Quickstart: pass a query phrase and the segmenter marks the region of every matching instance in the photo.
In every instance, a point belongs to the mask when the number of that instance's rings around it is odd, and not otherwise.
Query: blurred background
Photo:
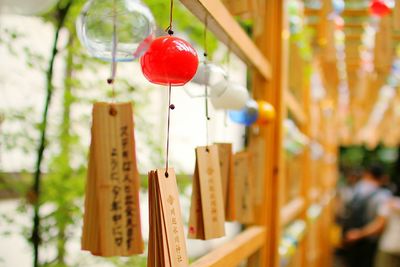
[[[92,103],[102,101],[112,101],[113,91],[106,81],[110,73],[110,64],[90,56],[79,40],[76,23],[86,2],[82,0],[0,0],[0,266],[11,267],[33,266],[32,227],[36,204],[40,206],[40,251],[39,266],[146,266],[146,256],[123,258],[99,258],[80,250],[84,191],[90,135]],[[399,83],[386,79],[389,73],[398,73],[398,64],[391,69],[396,55],[394,43],[389,49],[390,55],[382,54],[382,60],[376,59],[376,68],[388,69],[373,76],[369,70],[371,48],[357,30],[368,26],[369,16],[367,12],[369,1],[346,1],[346,8],[364,10],[363,16],[352,19],[350,14],[344,21],[331,19],[333,29],[343,32],[330,40],[318,39],[315,29],[321,22],[316,14],[321,8],[321,1],[315,0],[302,1],[290,0],[287,5],[289,19],[289,89],[296,97],[303,99],[299,89],[310,80],[312,99],[311,116],[314,122],[309,137],[303,136],[292,120],[285,122],[285,150],[286,174],[285,204],[300,194],[302,156],[306,146],[311,151],[313,184],[322,185],[325,178],[319,167],[322,163],[337,163],[339,173],[338,187],[346,186],[350,173],[361,174],[369,165],[379,163],[387,174],[385,186],[395,192],[400,182],[399,132],[392,126],[399,122],[399,96],[393,92]],[[148,237],[148,218],[147,171],[164,165],[167,88],[149,83],[143,76],[138,61],[119,63],[115,86],[115,100],[134,102],[135,135],[139,171],[142,177],[140,198],[145,242]],[[184,221],[188,222],[191,191],[191,180],[195,159],[194,147],[206,144],[205,108],[202,87],[193,83],[172,89],[172,100],[176,107],[172,114],[170,163],[177,171]],[[229,120],[226,112],[214,109],[210,104],[209,138],[211,142],[233,142],[234,152],[240,151],[246,147],[250,129]],[[207,42],[208,58],[226,71],[234,83],[251,88],[251,70],[209,32]],[[175,35],[188,40],[198,51],[200,61],[204,60],[204,25],[182,6],[179,1],[175,1],[174,12],[175,19],[174,26]],[[242,3],[252,1],[223,1],[249,36],[257,38],[262,17],[254,8],[250,13]],[[206,242],[188,239],[189,257],[193,260],[230,239],[241,230],[241,224],[227,223],[228,237]],[[157,36],[164,35],[169,22],[169,0],[143,0],[155,17]],[[338,62],[338,71],[333,82],[329,80],[329,71],[317,66],[313,59],[314,54],[323,49],[328,63],[333,59]],[[321,142],[333,136],[326,124],[335,124],[341,130],[333,138],[341,144],[337,159],[332,151],[322,151]],[[362,80],[375,79],[374,89],[349,96],[351,88],[363,87]],[[358,40],[344,49],[343,25],[349,38]],[[336,88],[325,88],[322,79]],[[41,186],[40,197],[35,187],[40,181]],[[387,83],[392,89],[377,90]],[[383,119],[385,112],[390,113],[390,119]],[[332,112],[339,118],[336,122]],[[328,95],[334,90],[335,96]]]

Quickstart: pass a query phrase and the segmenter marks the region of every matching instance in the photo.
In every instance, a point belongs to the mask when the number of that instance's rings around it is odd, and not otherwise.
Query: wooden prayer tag
[[[234,190],[235,186],[234,184],[233,169],[232,144],[228,143],[215,143],[216,147],[217,145],[220,164],[221,177],[222,185],[223,196],[225,211],[225,221],[235,221],[235,195]]]
[[[202,207],[200,187],[198,173],[198,168],[197,161],[196,159],[195,169],[193,177],[192,194],[191,201],[191,205],[189,221],[189,228],[188,237],[191,238],[205,239],[203,218]]]
[[[220,163],[218,153],[218,149],[216,145],[212,145],[207,147],[200,147],[196,148],[196,165],[193,180],[193,187],[191,208],[189,222],[189,238],[200,239],[206,240],[221,237],[225,235],[224,218],[225,218],[224,209],[223,193],[222,188],[220,169]]]
[[[251,161],[251,170],[252,170],[250,174],[252,174],[254,179],[254,200],[256,204],[261,204],[263,200],[265,192],[265,140],[259,137],[255,137],[250,141]]]
[[[240,152],[233,155],[234,166],[235,190],[236,216],[236,220],[241,223],[246,224],[251,224],[254,220],[254,207],[253,196],[254,194],[253,189],[252,180],[250,176],[250,156],[249,152]]]
[[[168,169],[168,178],[165,174],[165,169],[149,172],[149,227],[150,231],[149,235],[148,254],[147,263],[149,267],[185,267],[189,266],[184,233],[177,186],[175,173],[173,169]]]
[[[93,255],[104,256],[127,256],[142,253],[144,248],[141,230],[139,195],[140,184],[136,161],[132,103],[95,103],[93,109],[92,137],[90,149],[88,177],[87,179],[83,228],[83,234],[81,242],[82,249],[90,251]]]

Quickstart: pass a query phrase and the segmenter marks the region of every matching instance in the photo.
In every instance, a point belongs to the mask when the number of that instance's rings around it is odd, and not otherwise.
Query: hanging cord
[[[211,120],[210,116],[209,115],[208,96],[208,86],[206,82],[205,85],[205,107],[206,127],[206,151],[209,152],[209,147],[208,149],[209,143],[209,120]],[[206,71],[207,71],[208,48],[207,47],[207,38],[208,18],[208,13],[206,13],[205,21],[204,34],[204,63]],[[209,75],[211,74],[207,72]]]
[[[170,35],[173,35],[174,34],[173,29],[173,14],[174,0],[171,0],[170,3],[170,10],[169,25],[166,29],[165,31]]]
[[[175,105],[173,104],[171,104],[171,89],[172,87],[170,83],[168,93],[168,107],[167,126],[167,134],[166,153],[166,165],[165,170],[166,168],[165,175],[167,177],[169,176],[168,172],[169,158],[169,154],[170,128],[170,112],[175,109]]]
[[[208,20],[208,13],[206,13],[205,18],[204,33],[203,37],[204,35],[203,43],[204,41],[204,51],[205,63],[207,63],[208,50],[207,45],[207,36]]]
[[[209,152],[208,145],[209,147],[209,121],[211,118],[209,116],[208,99],[208,89],[206,84],[205,87],[205,106],[206,128],[206,151]]]
[[[168,169],[169,163],[169,154],[170,134],[170,122],[171,110],[175,110],[175,105],[171,103],[171,96],[172,88],[171,84],[169,84],[168,95],[168,106],[167,125],[167,132],[166,151],[166,158],[165,173],[165,177],[169,177]],[[166,31],[169,35],[173,35],[174,33],[172,29],[173,19],[173,0],[171,0],[170,3],[170,18],[169,25],[166,30]]]
[[[107,82],[112,88],[112,102],[115,103],[116,94],[115,91],[115,80],[117,68],[117,64],[116,57],[118,41],[117,36],[117,19],[116,4],[116,0],[114,0],[113,3],[113,25],[112,46],[112,60],[111,65],[110,76],[107,80]],[[114,106],[112,105],[110,109],[110,115],[115,116],[116,114],[116,110]]]

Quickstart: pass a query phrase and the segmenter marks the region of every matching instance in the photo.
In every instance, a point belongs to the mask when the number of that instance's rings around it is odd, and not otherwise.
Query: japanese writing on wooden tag
[[[252,179],[250,176],[250,160],[251,160],[249,152],[240,152],[233,155],[234,162],[235,191],[236,215],[237,221],[244,224],[248,224],[254,222],[254,213],[253,190]]]
[[[235,187],[234,183],[233,170],[232,144],[228,143],[216,143],[218,150],[219,159],[222,185],[223,196],[225,211],[225,221],[235,221],[235,195],[234,191]]]
[[[216,145],[205,147],[200,147],[196,148],[196,164],[195,173],[193,177],[193,192],[191,209],[189,223],[189,238],[208,239],[221,237],[225,235],[224,221],[225,221],[223,196],[220,169],[220,165],[218,153],[218,149]]]
[[[95,255],[104,256],[126,256],[142,253],[144,248],[141,231],[139,196],[139,190],[140,184],[136,161],[132,107],[131,103],[120,103],[116,104],[104,103],[95,103],[93,109],[92,139],[90,149],[88,178],[86,187],[85,208],[82,242],[82,250],[88,250]]]
[[[149,176],[149,224],[150,230],[148,256],[148,267],[160,266],[173,267],[188,267],[188,260],[184,233],[177,186],[175,173],[173,169],[168,169],[168,177],[165,176],[165,170],[150,171]]]

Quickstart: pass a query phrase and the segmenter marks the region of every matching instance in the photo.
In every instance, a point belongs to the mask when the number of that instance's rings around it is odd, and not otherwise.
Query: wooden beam
[[[217,38],[226,45],[238,56],[249,65],[251,66],[262,75],[264,79],[269,80],[271,77],[271,67],[268,61],[251,39],[247,34],[235,20],[221,1],[213,0],[180,0],[198,19],[204,23],[206,23],[209,30],[214,33]]]
[[[298,197],[287,204],[283,207],[280,214],[281,220],[281,225],[284,226],[298,218],[305,209],[306,207],[304,198],[300,197]]]
[[[294,119],[300,124],[306,124],[307,122],[307,117],[302,107],[298,102],[291,92],[288,90],[286,90],[286,93],[285,98],[288,109],[291,113],[292,114]]]
[[[230,241],[199,259],[189,266],[194,267],[217,267],[238,266],[243,260],[247,258],[261,248],[265,244],[266,236],[266,228],[258,226],[254,226],[247,229],[243,232]]]
[[[310,191],[312,184],[311,166],[312,162],[311,150],[310,146],[306,146],[301,156],[301,174],[302,179],[300,180],[301,184],[300,192],[302,197],[304,201],[304,208],[302,208],[302,212],[300,214],[302,220],[307,221],[307,209],[311,203],[311,199],[309,197]],[[311,76],[309,76],[303,80],[302,89],[302,109],[307,120],[307,122],[300,126],[300,131],[304,134],[309,137],[311,134],[311,126],[313,122],[310,115],[311,111],[312,99],[312,91]],[[309,238],[304,238],[300,245],[299,250],[301,253],[301,266],[309,266],[309,253],[308,248],[311,244]]]
[[[388,16],[385,17],[381,18],[379,29],[375,37],[375,48],[374,53],[375,55],[374,59],[375,69],[379,72],[390,72],[394,54],[393,40],[392,39],[393,34],[392,25],[392,18]]]
[[[252,11],[251,6],[251,2],[248,0],[223,0],[224,5],[226,6],[232,15],[241,15],[245,13],[249,13]]]
[[[396,1],[395,7],[393,9],[393,30],[398,31],[400,30],[400,2],[398,1]]]
[[[288,20],[286,12],[287,0],[280,1],[265,1],[265,17],[263,27],[263,34],[259,35],[255,37],[255,42],[264,55],[269,61],[273,70],[273,74],[270,81],[266,82],[259,74],[255,73],[252,84],[253,88],[254,96],[258,99],[267,101],[275,107],[276,113],[276,117],[274,121],[265,127],[260,127],[259,136],[265,140],[265,153],[266,157],[265,166],[265,184],[264,189],[265,193],[263,199],[262,204],[256,205],[256,213],[257,215],[255,224],[267,226],[268,234],[266,241],[266,246],[258,253],[249,259],[249,266],[264,266],[277,267],[280,265],[279,252],[279,244],[281,235],[280,211],[283,204],[284,179],[283,140],[283,127],[282,123],[287,114],[285,96],[284,92],[287,87],[288,55]]]
[[[318,16],[319,14],[320,9],[310,8],[305,8],[304,11],[305,16]]]
[[[350,41],[350,40],[352,41],[357,40],[355,41],[360,41],[362,37],[362,33],[358,34],[347,34],[345,35],[346,41]]]
[[[354,22],[346,22],[345,24],[345,28],[346,28],[358,29],[356,30],[361,29],[364,27],[364,23]]]
[[[367,17],[369,16],[369,12],[368,9],[345,9],[341,15],[344,17]],[[322,10],[320,9],[305,8],[304,12],[306,16],[317,16],[321,13],[318,13]]]
[[[345,9],[341,15],[344,17],[352,17],[350,18],[359,17],[369,17],[370,15],[369,10],[367,9]]]

